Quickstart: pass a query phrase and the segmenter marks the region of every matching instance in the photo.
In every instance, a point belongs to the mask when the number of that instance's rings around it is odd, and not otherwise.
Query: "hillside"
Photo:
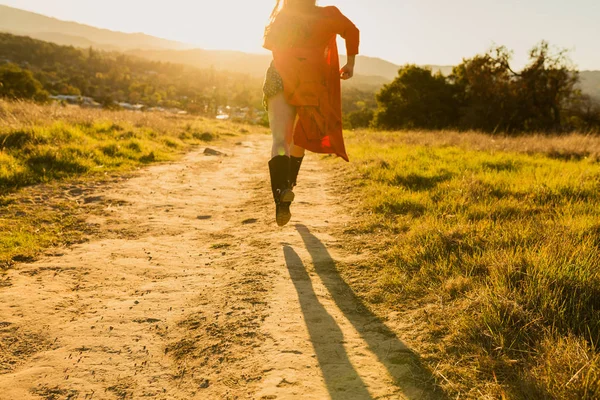
[[[178,108],[197,113],[212,113],[221,105],[261,107],[260,80],[247,75],[220,71],[206,70],[170,63],[162,63],[115,52],[107,52],[63,46],[16,35],[0,33],[0,78],[2,70],[8,71],[9,76],[17,76],[21,69],[31,73],[42,89],[51,95],[80,95],[93,98],[97,101],[107,105],[117,102],[140,103],[149,107]],[[22,96],[6,94],[9,98]]]
[[[169,62],[188,65],[200,68],[213,68],[216,70],[227,70],[233,72],[242,72],[257,77],[262,77],[271,60],[271,56],[267,54],[252,54],[236,51],[222,51],[198,49],[178,50],[180,51],[168,50],[141,50],[137,49],[126,52],[128,54],[156,61],[165,62]]]
[[[63,45],[84,46],[88,47],[92,45],[99,48],[124,50],[129,49],[186,49],[192,46],[177,42],[154,37],[140,33],[131,34],[102,29],[73,22],[64,21],[27,11],[0,5],[0,31],[30,36],[34,38],[53,42]]]
[[[122,102],[171,109],[176,108],[199,114],[215,114],[218,109],[226,106],[237,107],[250,107],[256,110],[262,110],[262,73],[252,75],[241,67],[237,73],[221,69],[194,67],[192,61],[186,65],[175,60],[155,61],[129,54],[63,46],[22,36],[0,33],[0,81],[6,72],[11,76],[14,85],[16,75],[30,72],[42,93],[26,95],[22,92],[11,92],[8,84],[4,93],[0,89],[0,97],[38,99],[53,95],[69,95],[90,97],[105,105]],[[380,77],[358,77],[345,87],[343,98],[343,109],[348,113],[358,110],[365,106],[375,108],[375,92],[386,80]],[[243,53],[230,52],[230,65],[237,65],[236,56]],[[262,60],[268,62],[266,56],[256,56],[257,64]],[[21,82],[19,89],[26,90]]]
[[[119,47],[106,44],[99,44],[84,37],[54,32],[29,32],[15,30],[6,32],[18,36],[27,36],[31,38],[64,46],[71,46],[79,48],[88,48],[92,47],[96,49],[108,51],[116,51],[120,50]]]

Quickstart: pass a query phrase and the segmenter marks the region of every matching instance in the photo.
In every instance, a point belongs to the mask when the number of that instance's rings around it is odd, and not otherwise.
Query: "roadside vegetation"
[[[155,113],[138,113],[123,111],[106,111],[36,104],[28,102],[6,102],[0,100],[0,268],[6,268],[16,261],[30,259],[49,246],[74,242],[83,238],[87,229],[79,215],[85,201],[72,195],[99,181],[109,180],[154,162],[174,160],[195,145],[205,144],[219,138],[238,134],[243,125],[187,116],[172,116]],[[38,187],[30,187],[36,184],[44,184]]]
[[[367,263],[351,270],[359,279],[361,291],[371,303],[383,313],[398,311],[408,333],[404,337],[426,360],[443,388],[454,398],[561,399],[594,399],[600,396],[600,276],[600,137],[574,134],[563,136],[534,136],[515,138],[456,132],[389,132],[357,131],[350,136],[350,152],[356,165],[346,167],[347,177],[360,204],[355,225],[345,232],[354,238],[358,250],[371,255]]]

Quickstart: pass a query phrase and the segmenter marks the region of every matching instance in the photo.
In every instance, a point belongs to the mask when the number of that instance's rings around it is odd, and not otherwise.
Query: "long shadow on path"
[[[342,331],[336,322],[319,301],[309,276],[302,261],[296,252],[290,246],[284,246],[284,254],[289,272],[298,294],[301,307],[311,340],[328,390],[332,399],[346,400],[350,398],[363,399],[372,399],[364,383],[351,363],[344,347],[344,339]]]
[[[311,257],[316,271],[335,303],[367,344],[368,348],[387,370],[401,392],[410,399],[446,399],[440,389],[436,387],[430,370],[422,364],[418,356],[407,347],[374,313],[370,311],[340,275],[335,262],[324,244],[303,225],[297,225],[296,229],[300,234]],[[350,362],[343,345],[343,333],[335,321],[318,300],[308,274],[300,258],[291,247],[285,246],[284,251],[285,259],[292,279],[297,290],[305,320],[330,394],[333,399],[348,399],[349,393],[353,399],[372,399],[364,383]],[[339,357],[332,366],[332,355]],[[339,390],[349,390],[345,393]]]

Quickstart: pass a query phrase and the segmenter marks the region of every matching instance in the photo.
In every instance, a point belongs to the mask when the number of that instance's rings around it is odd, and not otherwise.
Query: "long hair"
[[[295,11],[300,13],[304,13],[309,12],[316,7],[317,0],[276,0],[276,4],[271,14],[270,19],[271,23],[273,22],[281,11]]]
[[[270,20],[265,30],[265,37],[271,32],[277,18],[282,13],[286,13],[292,15],[296,18],[301,18],[311,14],[317,6],[317,0],[276,0],[275,6],[270,16]]]

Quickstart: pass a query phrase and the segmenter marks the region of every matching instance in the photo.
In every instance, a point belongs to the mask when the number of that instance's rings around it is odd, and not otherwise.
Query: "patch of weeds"
[[[124,379],[120,379],[118,383],[114,385],[107,387],[107,391],[111,392],[120,400],[124,400],[128,398],[133,398],[133,390],[135,387],[135,383],[132,379],[126,378]]]
[[[169,138],[166,138],[162,140],[166,146],[172,149],[176,149],[180,147],[180,143],[179,143],[173,139]]]
[[[452,179],[452,174],[446,171],[442,171],[439,173],[432,176],[416,173],[411,173],[404,175],[400,175],[396,176],[393,182],[397,185],[403,186],[413,191],[426,191],[434,188],[441,183]]]
[[[142,163],[150,163],[155,162],[157,158],[153,150],[147,154],[140,157],[139,160]]]
[[[0,326],[0,374],[4,373],[8,373],[12,371],[25,361],[39,352],[50,349],[51,345],[45,337],[36,333],[28,332],[9,322],[4,321]]]
[[[419,217],[423,215],[427,209],[426,206],[418,202],[407,199],[398,198],[396,199],[386,199],[378,204],[375,208],[376,213],[392,214],[405,215],[409,215],[415,217]]]
[[[185,338],[178,341],[169,345],[165,349],[165,354],[168,354],[176,360],[181,360],[194,355],[196,353],[197,345],[196,340],[189,339]]]
[[[138,319],[134,319],[133,322],[141,324],[145,323],[150,324],[154,324],[162,321],[160,319],[152,318],[140,318]]]
[[[52,387],[45,385],[44,386],[32,389],[31,392],[36,395],[39,396],[45,400],[73,400],[79,397],[79,392],[75,390],[71,389],[62,389],[58,386]]]
[[[136,152],[141,152],[142,150],[142,145],[140,142],[135,140],[131,140],[126,146],[129,150]]]
[[[210,142],[216,139],[216,137],[213,133],[207,132],[201,132],[203,133],[198,132],[194,132],[192,135],[193,139],[200,140],[206,142]]]
[[[212,250],[213,249],[225,249],[231,247],[232,245],[228,243],[218,243],[211,245]]]

